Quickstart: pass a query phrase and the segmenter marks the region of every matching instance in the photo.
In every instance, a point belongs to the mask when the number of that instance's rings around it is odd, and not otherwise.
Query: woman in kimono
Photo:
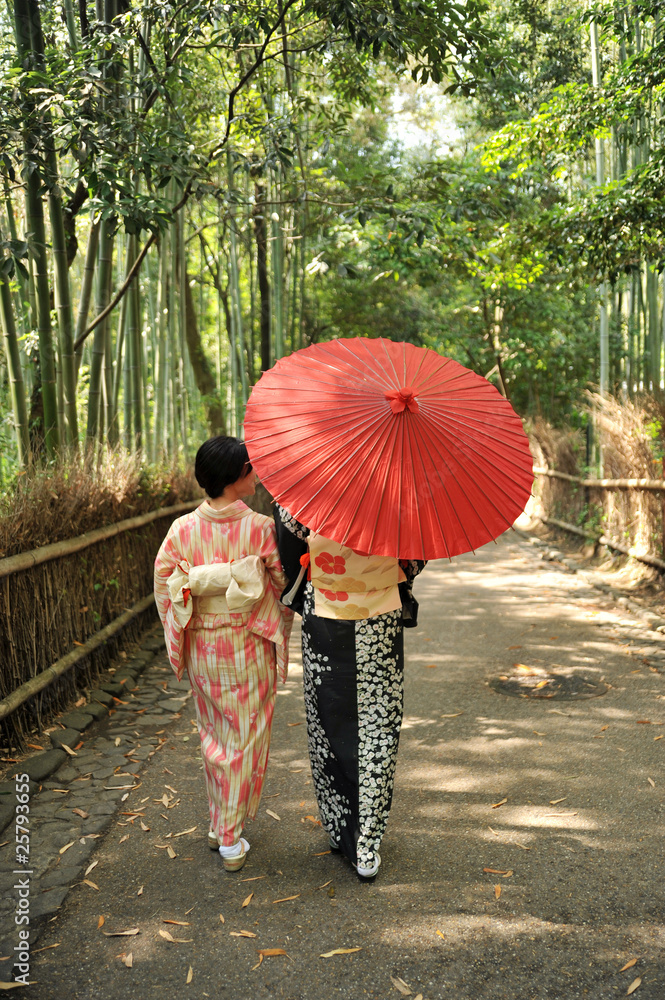
[[[216,437],[205,442],[196,454],[195,475],[208,498],[193,512],[178,518],[170,527],[155,561],[154,587],[156,603],[164,628],[170,662],[179,679],[186,671],[192,691],[200,736],[210,816],[209,845],[221,854],[226,871],[238,871],[243,865],[250,845],[242,835],[246,820],[256,817],[266,770],[278,674],[286,680],[288,640],[293,614],[278,603],[286,582],[281,568],[272,519],[251,510],[239,498],[254,495],[256,480],[244,443],[234,438]]]
[[[306,528],[278,505],[275,514],[280,555],[288,583],[281,600],[302,615],[302,639],[304,690],[311,769],[322,823],[330,838],[331,847],[342,852],[355,867],[361,880],[375,878],[381,861],[378,849],[385,830],[392,799],[397,751],[403,711],[403,626],[417,625],[417,605],[411,593],[413,580],[426,564],[421,561],[401,561],[390,557],[363,556]]]

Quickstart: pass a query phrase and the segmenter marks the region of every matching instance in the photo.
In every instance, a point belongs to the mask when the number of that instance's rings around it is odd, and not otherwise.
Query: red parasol
[[[510,405],[487,380],[454,361],[408,343],[356,338],[311,346],[278,361],[255,385],[246,409],[245,433],[249,456],[262,482],[280,504],[307,527],[360,553],[428,559],[453,556],[479,547],[503,533],[524,509],[533,483],[531,452],[521,421]]]

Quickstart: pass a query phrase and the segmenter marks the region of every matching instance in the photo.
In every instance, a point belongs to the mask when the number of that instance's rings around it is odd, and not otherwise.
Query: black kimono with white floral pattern
[[[403,710],[404,669],[403,625],[416,625],[417,605],[410,590],[414,579],[426,564],[416,560],[401,563],[408,580],[399,586],[404,608],[357,621],[322,618],[314,613],[314,593],[311,584],[304,580],[291,606],[302,615],[303,676],[309,751],[314,785],[322,823],[332,840],[352,863],[371,868],[385,831],[392,799],[396,761]],[[300,557],[308,551],[308,530],[278,505],[275,512],[280,559],[291,590],[300,570]]]

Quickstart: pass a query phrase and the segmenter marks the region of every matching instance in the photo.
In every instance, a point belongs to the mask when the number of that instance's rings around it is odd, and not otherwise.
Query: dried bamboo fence
[[[539,497],[541,512],[535,515],[543,522],[614,550],[661,571],[665,571],[665,559],[661,558],[665,553],[665,479],[631,478],[603,479],[585,478],[546,468],[534,468],[534,475],[570,483],[579,490],[573,504],[582,515],[582,525],[574,524],[545,512],[552,498]],[[643,530],[640,545],[628,545],[625,538],[620,541],[607,531],[599,531],[594,519],[584,525],[584,517],[594,513],[593,500],[593,491],[624,491],[628,493],[635,491],[650,494],[662,494],[650,502],[646,517],[635,519],[629,527],[633,527],[637,520],[645,521],[650,513],[652,519],[660,519],[660,537],[656,539],[654,530],[650,532],[652,542],[659,542],[661,556],[645,550]],[[630,537],[630,530],[623,527],[623,535]],[[614,513],[618,505],[613,504]],[[561,506],[561,496],[557,503]],[[643,523],[638,526],[644,529]]]
[[[5,707],[0,713],[0,743],[5,751],[22,746],[26,732],[40,728],[92,683],[124,644],[134,641],[156,613],[151,599],[154,557],[172,519],[200,504],[200,499],[160,509],[88,532],[84,535],[0,560],[0,698]],[[111,623],[119,621],[121,626],[114,630]]]

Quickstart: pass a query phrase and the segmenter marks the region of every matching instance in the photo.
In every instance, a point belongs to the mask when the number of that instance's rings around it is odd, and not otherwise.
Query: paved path
[[[230,876],[206,844],[206,805],[191,707],[154,716],[155,688],[170,678],[162,653],[147,669],[133,700],[95,730],[55,782],[69,793],[43,791],[32,798],[34,817],[56,794],[92,813],[102,799],[73,777],[98,751],[106,755],[137,749],[129,789],[123,803],[106,790],[115,812],[72,879],[74,886],[44,926],[32,958],[28,995],[36,1000],[160,1000],[174,996],[223,1000],[312,1000],[415,997],[466,1000],[597,1000],[625,996],[634,980],[636,1000],[665,998],[663,840],[665,640],[632,613],[616,606],[582,577],[541,559],[541,548],[513,534],[476,554],[429,566],[416,585],[422,613],[420,628],[407,634],[407,696],[394,805],[382,850],[384,863],[375,884],[361,884],[343,859],[326,853],[327,841],[318,823],[309,774],[297,653],[288,684],[279,693],[268,780],[258,820],[250,829],[252,849],[243,872]],[[535,668],[576,667],[612,685],[606,696],[586,701],[536,701],[499,695],[487,683],[517,662]],[[58,856],[55,834],[49,834],[52,853],[43,879],[59,879],[80,843]],[[114,937],[104,933],[136,929],[132,936]],[[361,949],[325,958],[334,949]],[[287,953],[262,957],[267,948]],[[136,699],[147,712],[134,715]]]

